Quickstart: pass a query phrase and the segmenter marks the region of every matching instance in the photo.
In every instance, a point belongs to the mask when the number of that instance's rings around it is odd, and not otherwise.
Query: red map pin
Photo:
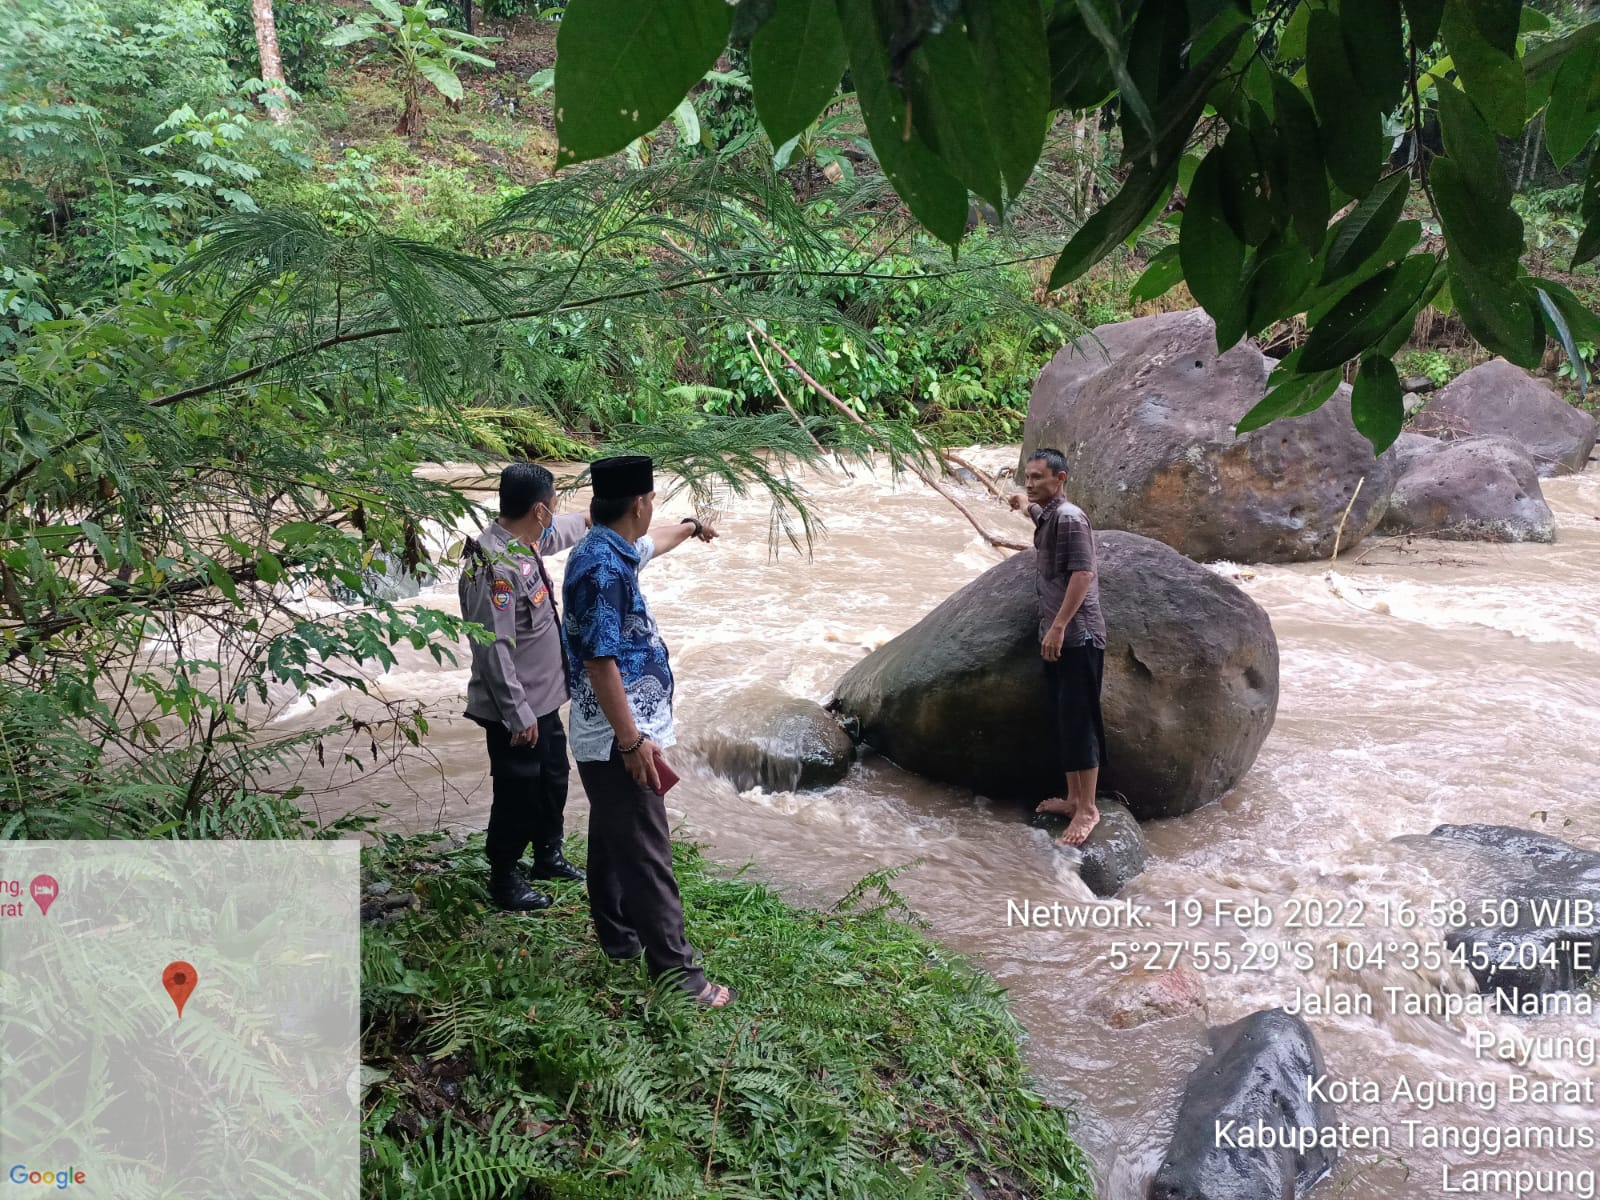
[[[185,961],[177,961],[169,964],[165,969],[162,976],[162,983],[175,1004],[180,1020],[186,1002],[196,986],[197,974],[193,966]]]
[[[42,874],[33,879],[30,884],[30,892],[31,896],[40,909],[42,915],[47,915],[50,907],[59,896],[59,883],[52,875]]]

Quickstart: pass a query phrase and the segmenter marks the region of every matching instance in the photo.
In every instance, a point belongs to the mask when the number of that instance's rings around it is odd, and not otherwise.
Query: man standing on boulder
[[[1010,504],[1014,511],[1025,506],[1035,525],[1036,590],[1039,608],[1039,635],[1067,787],[1067,796],[1043,800],[1035,811],[1065,814],[1070,820],[1057,845],[1081,845],[1099,822],[1096,794],[1099,769],[1105,760],[1105,741],[1100,702],[1106,632],[1099,601],[1096,554],[1091,525],[1085,513],[1063,496],[1068,467],[1060,450],[1042,447],[1030,455],[1023,470],[1026,495],[1012,494]]]
[[[663,798],[672,781],[659,750],[675,744],[673,713],[674,680],[668,653],[639,585],[638,572],[649,561],[693,536],[709,542],[717,531],[694,519],[655,532],[648,529],[654,512],[653,464],[647,456],[622,456],[592,462],[592,531],[569,558],[564,588],[571,656],[571,746],[590,805],[588,879],[591,915],[603,952],[619,962],[642,954],[652,977],[668,976],[702,1005],[721,1008],[734,1000],[733,989],[707,980],[685,935],[683,909],[672,866],[672,845]]]

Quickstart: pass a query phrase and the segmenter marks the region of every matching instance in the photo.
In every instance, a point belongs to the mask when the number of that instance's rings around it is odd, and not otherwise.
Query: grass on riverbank
[[[521,918],[486,908],[480,838],[456,851],[415,838],[387,838],[366,856],[365,877],[392,883],[391,893],[368,904],[398,919],[363,927],[364,1195],[385,1200],[725,1197],[1087,1199],[1095,1195],[1087,1161],[1071,1140],[1068,1116],[1031,1091],[1019,1048],[1021,1032],[996,985],[897,917],[887,881],[870,877],[833,911],[791,909],[763,884],[716,878],[693,846],[676,847],[676,868],[689,916],[689,933],[716,978],[739,989],[737,1006],[716,1013],[699,1009],[675,989],[652,989],[640,966],[609,964],[591,937],[581,885],[561,887],[552,910]]]

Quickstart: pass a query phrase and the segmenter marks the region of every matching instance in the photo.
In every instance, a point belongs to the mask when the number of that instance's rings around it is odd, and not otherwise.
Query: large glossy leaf
[[[1283,213],[1282,207],[1273,202],[1268,166],[1274,150],[1272,132],[1265,115],[1255,110],[1260,123],[1249,125],[1235,125],[1229,132],[1222,146],[1222,188],[1225,212],[1234,231],[1247,245],[1260,246],[1273,233]]]
[[[1341,374],[1337,369],[1305,374],[1289,374],[1273,387],[1236,425],[1236,432],[1241,435],[1268,424],[1273,420],[1291,418],[1315,411],[1332,395],[1341,381]]]
[[[1393,363],[1388,357],[1368,353],[1361,360],[1352,391],[1352,420],[1357,430],[1371,442],[1375,454],[1380,454],[1395,442],[1403,426],[1405,415],[1402,388]]]
[[[1306,299],[1308,324],[1315,324],[1351,290],[1387,267],[1401,261],[1415,250],[1422,235],[1422,222],[1413,219],[1399,222],[1384,240],[1382,244],[1362,262],[1350,268],[1344,277],[1316,288]]]
[[[1523,224],[1512,209],[1485,203],[1469,170],[1454,159],[1446,157],[1435,161],[1431,172],[1432,188],[1452,257],[1464,257],[1486,269],[1505,276],[1508,280],[1514,277],[1523,247]]]
[[[1248,272],[1246,333],[1253,336],[1276,321],[1286,319],[1303,311],[1305,298],[1318,273],[1320,263],[1297,244],[1286,244],[1281,237],[1256,252]]]
[[[1195,298],[1215,320],[1219,349],[1227,350],[1244,335],[1247,297],[1243,284],[1247,248],[1230,223],[1226,211],[1225,153],[1220,147],[1209,152],[1197,170],[1185,206],[1178,247],[1185,280]]]
[[[1563,169],[1578,157],[1600,126],[1600,43],[1581,46],[1569,55],[1554,78],[1545,123],[1545,138],[1552,160],[1558,169]]]
[[[963,233],[968,209],[967,189],[913,130],[905,132],[906,97],[891,81],[887,38],[873,4],[862,0],[838,0],[838,11],[850,57],[851,75],[871,140],[885,173],[906,205],[924,226],[949,245],[957,245]]]
[[[1312,108],[1302,92],[1285,76],[1274,73],[1272,83],[1277,132],[1275,155],[1277,201],[1289,205],[1291,228],[1308,253],[1315,253],[1323,243],[1331,210],[1328,185],[1320,151],[1317,124]]]
[[[1404,0],[1404,12],[1411,36],[1420,51],[1425,51],[1433,42],[1437,36],[1444,9],[1444,0]]]
[[[950,172],[1000,212],[1004,210],[1005,194],[998,154],[1001,138],[990,122],[991,107],[987,102],[987,81],[981,80],[974,50],[960,21],[954,21],[924,40],[910,55],[902,72],[912,126]]]
[[[1340,0],[1339,18],[1351,67],[1358,84],[1383,112],[1391,110],[1400,102],[1407,73],[1400,7],[1394,0]]]
[[[1115,85],[1106,51],[1090,35],[1076,9],[1058,9],[1051,16],[1047,36],[1050,65],[1050,108],[1077,111],[1099,107],[1114,90]]]
[[[1580,396],[1586,395],[1588,384],[1587,368],[1566,315],[1558,303],[1546,288],[1536,282],[1534,289],[1544,315],[1548,331],[1561,345],[1573,370]]]
[[[999,137],[997,155],[1008,194],[1014,198],[1027,183],[1037,163],[1050,120],[1050,61],[1042,8],[1033,0],[965,0],[967,26],[985,89],[985,107],[989,124]]]
[[[950,170],[998,209],[1024,186],[1038,158],[1048,121],[1048,53],[1041,11],[1032,0],[1008,3],[998,0],[964,0],[962,16],[927,38],[910,56],[905,74],[907,92],[911,96],[913,123]]]
[[[1500,157],[1498,141],[1475,104],[1455,87],[1446,84],[1437,89],[1442,137],[1448,157],[1462,169],[1467,183],[1484,204],[1499,208],[1510,208],[1512,189]]]
[[[1432,255],[1413,255],[1396,266],[1385,269],[1352,290],[1312,328],[1301,351],[1301,368],[1307,372],[1335,368],[1373,346],[1403,318],[1432,280],[1437,263]]]
[[[1572,265],[1573,269],[1600,255],[1600,153],[1596,153],[1591,160],[1580,203],[1580,216],[1585,223],[1585,227],[1577,242]]]
[[[1543,328],[1528,289],[1516,280],[1507,281],[1504,276],[1483,270],[1460,256],[1452,254],[1447,261],[1452,302],[1468,331],[1487,348],[1514,363],[1529,369],[1537,368],[1542,358],[1544,346]]]
[[[1384,162],[1380,111],[1375,101],[1361,92],[1349,63],[1347,50],[1338,18],[1329,10],[1317,9],[1309,17],[1307,76],[1319,124],[1320,141],[1328,173],[1336,185],[1352,197],[1363,197],[1377,180]]]
[[[1398,171],[1379,183],[1368,196],[1336,224],[1332,232],[1322,279],[1325,283],[1337,280],[1362,263],[1380,247],[1398,222],[1409,190],[1409,175],[1404,171]]]
[[[441,94],[449,99],[459,101],[463,95],[462,86],[455,71],[436,61],[424,59],[418,62],[417,67],[419,73]]]
[[[1117,0],[1078,0],[1078,10],[1087,32],[1103,47],[1124,110],[1152,144],[1156,141],[1154,120],[1148,98],[1142,93],[1128,69],[1129,46]],[[1130,151],[1126,156],[1133,162],[1136,158]]]
[[[1225,43],[1214,48],[1199,65],[1193,65],[1156,114],[1159,140],[1154,170],[1134,169],[1116,197],[1092,215],[1071,239],[1054,266],[1048,285],[1054,289],[1072,281],[1128,237],[1147,219],[1159,198],[1170,196],[1184,147],[1204,106],[1205,97],[1231,55],[1243,29],[1236,30]]]
[[[807,128],[834,94],[849,62],[834,0],[775,0],[773,11],[750,41],[750,71],[757,113],[773,145],[781,145]]]
[[[1155,299],[1169,290],[1183,279],[1183,270],[1176,243],[1162,248],[1152,259],[1144,271],[1129,290],[1130,303],[1142,303]]]
[[[1465,89],[1497,133],[1507,137],[1519,134],[1526,118],[1526,86],[1523,69],[1516,56],[1516,43],[1522,6],[1517,0],[1447,0],[1440,29]]]
[[[556,123],[559,142],[558,165],[568,165],[613,154],[660,125],[712,65],[727,44],[732,9],[723,0],[569,0],[558,29],[555,89]]]

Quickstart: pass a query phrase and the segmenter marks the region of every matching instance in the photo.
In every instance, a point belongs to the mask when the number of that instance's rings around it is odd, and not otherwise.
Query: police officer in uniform
[[[514,462],[503,471],[499,485],[500,513],[476,538],[467,540],[458,588],[462,616],[494,633],[493,642],[474,642],[465,714],[484,728],[494,795],[486,834],[490,899],[505,911],[535,911],[549,906],[551,897],[533,889],[518,864],[530,843],[534,853],[534,879],[583,880],[584,873],[566,861],[562,852],[563,814],[568,788],[567,738],[558,711],[568,698],[566,646],[553,587],[542,557],[568,549],[583,537],[590,521],[583,513],[557,515],[554,481],[549,471],[533,463]]]

